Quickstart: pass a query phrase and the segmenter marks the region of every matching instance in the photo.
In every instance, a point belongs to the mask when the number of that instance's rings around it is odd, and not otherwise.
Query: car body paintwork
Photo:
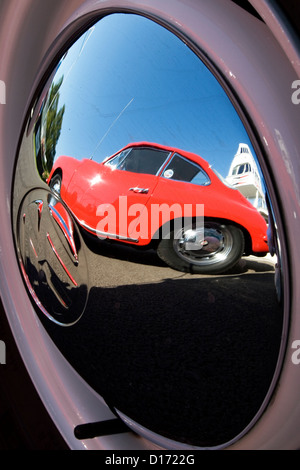
[[[141,245],[148,245],[153,238],[157,238],[159,228],[176,217],[176,211],[172,211],[173,204],[179,204],[184,215],[184,205],[191,205],[191,217],[198,217],[197,205],[203,204],[204,218],[211,218],[234,224],[242,228],[247,240],[251,239],[251,243],[247,250],[252,253],[267,253],[267,225],[263,218],[247,199],[238,191],[223,183],[207,162],[197,154],[153,143],[140,142],[129,144],[110,157],[99,163],[91,159],[78,160],[72,157],[61,156],[56,159],[48,180],[49,184],[54,173],[60,172],[62,176],[61,197],[82,227],[93,234],[103,238],[104,233],[98,230],[100,217],[99,206],[112,205],[116,212],[116,234],[107,229],[107,237],[121,239],[126,242]],[[108,163],[125,150],[132,148],[151,148],[166,152],[166,159],[157,174],[151,174],[139,173],[112,168]],[[164,172],[174,155],[179,155],[190,162],[199,166],[207,177],[206,184],[195,184],[185,181],[174,180],[164,177]],[[139,205],[146,209],[147,227],[147,236],[133,236],[128,227],[136,226],[137,211],[133,210],[130,216],[130,207],[138,209]],[[155,221],[151,218],[153,206],[160,207],[167,207],[171,210],[161,210],[159,220]],[[145,188],[147,192],[135,192],[133,188]],[[126,221],[123,219],[126,211]]]

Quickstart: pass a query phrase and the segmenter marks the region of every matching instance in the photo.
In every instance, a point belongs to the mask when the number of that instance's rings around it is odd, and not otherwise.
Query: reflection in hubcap
[[[208,264],[217,263],[221,259],[225,259],[232,249],[233,241],[230,233],[225,226],[217,225],[214,226],[208,226],[204,227],[204,232],[190,230],[184,233],[184,236],[178,240],[174,239],[174,247],[178,254],[178,255],[187,260],[196,264]]]
[[[86,284],[87,268],[84,254],[81,248],[79,236],[71,217],[60,201],[46,191],[40,189],[31,191],[24,199],[19,211],[18,236],[19,253],[22,271],[33,298],[44,314],[56,323],[63,325],[70,325],[78,321],[84,311],[87,298],[87,288]]]
[[[149,430],[183,444],[209,447],[224,444],[244,432],[257,414],[268,392],[276,366],[281,338],[281,319],[275,293],[273,266],[256,259],[249,262],[246,271],[231,277],[223,274],[232,269],[245,253],[251,253],[251,232],[256,242],[256,252],[268,250],[263,237],[265,224],[255,207],[239,191],[228,188],[226,177],[237,148],[250,151],[237,156],[239,160],[254,151],[243,124],[223,89],[199,58],[178,38],[149,19],[129,14],[113,14],[103,18],[65,53],[43,95],[44,99],[33,111],[28,134],[24,134],[16,168],[13,197],[15,239],[22,272],[46,329],[56,346],[83,380],[113,408]],[[153,239],[149,245],[136,246],[140,228],[148,224],[149,203],[162,210],[157,212],[159,240]],[[183,229],[170,222],[177,209],[205,205],[204,226],[192,225],[199,214],[181,212],[175,216],[180,221],[187,215],[188,222]],[[120,198],[126,198],[131,218],[123,231],[123,217],[113,217],[114,227],[103,208],[116,216]],[[119,235],[119,242],[97,238],[96,233]]]

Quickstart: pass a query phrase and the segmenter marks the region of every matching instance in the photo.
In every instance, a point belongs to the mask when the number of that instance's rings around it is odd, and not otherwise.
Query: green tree
[[[60,95],[59,91],[64,78],[63,75],[57,83],[52,83],[49,94],[48,99],[46,114],[46,121],[45,144],[44,176],[46,177],[50,172],[54,162],[54,158],[56,153],[56,148],[57,142],[60,136],[62,124],[63,117],[65,110],[65,105],[63,105],[58,111],[58,107]]]

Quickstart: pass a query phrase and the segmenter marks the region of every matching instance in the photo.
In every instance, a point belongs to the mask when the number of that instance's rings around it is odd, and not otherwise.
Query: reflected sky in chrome
[[[208,161],[223,177],[227,176],[230,164],[241,142],[248,144],[253,152],[250,140],[240,119],[225,92],[209,70],[181,40],[159,25],[140,16],[128,14],[118,14],[105,17],[85,33],[68,51],[60,63],[54,78],[56,84],[63,78],[59,91],[59,107],[65,106],[61,132],[56,148],[56,157],[60,155],[69,155],[79,159],[92,157],[99,162],[131,142],[147,141],[176,147],[199,154]]]

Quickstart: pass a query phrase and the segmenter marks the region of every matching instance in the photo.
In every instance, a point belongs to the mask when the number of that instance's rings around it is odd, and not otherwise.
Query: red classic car
[[[209,164],[198,155],[178,149],[150,143],[142,142],[130,144],[117,153],[100,163],[90,159],[79,160],[66,156],[61,156],[56,160],[48,180],[49,186],[66,204],[82,228],[100,238],[109,238],[136,245],[155,246],[158,254],[168,265],[178,270],[198,273],[215,274],[222,273],[235,265],[242,255],[256,254],[260,256],[268,253],[267,236],[267,226],[264,219],[239,191],[228,186],[219,174],[213,171]]]

